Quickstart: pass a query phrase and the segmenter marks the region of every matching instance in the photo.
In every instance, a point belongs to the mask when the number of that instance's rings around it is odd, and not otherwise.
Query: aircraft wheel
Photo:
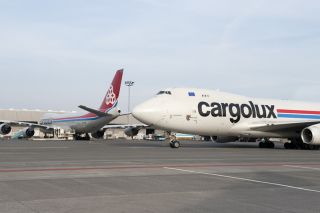
[[[173,145],[174,147],[175,148],[179,148],[181,145],[179,141],[174,141]]]
[[[171,141],[169,144],[171,148],[174,148],[173,143]]]
[[[297,150],[299,149],[299,146],[297,144],[291,143],[290,149]]]
[[[265,143],[264,142],[260,142],[259,144],[259,148],[265,148]]]
[[[291,149],[296,150],[300,149],[299,148],[299,145],[295,144],[296,143],[291,143]]]
[[[311,150],[319,150],[320,147],[317,145],[311,145]]]
[[[273,142],[269,142],[268,144],[268,148],[273,149],[275,148],[275,144]]]
[[[81,140],[80,136],[77,134],[74,135],[74,140]]]
[[[260,142],[259,144],[259,148],[267,148],[271,149],[275,148],[275,144],[272,142]]]
[[[304,150],[311,150],[312,148],[312,146],[311,145],[302,143],[300,146],[301,149]]]
[[[303,144],[303,146],[301,146],[301,149],[304,150],[319,150],[320,148],[320,146],[317,145]]]
[[[284,145],[285,150],[286,149],[290,149],[290,143],[286,142]]]
[[[179,141],[171,141],[170,143],[170,147],[173,148],[179,148],[181,145]]]

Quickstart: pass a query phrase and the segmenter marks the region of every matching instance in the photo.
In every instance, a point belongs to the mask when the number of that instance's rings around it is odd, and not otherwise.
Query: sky
[[[124,68],[124,80],[131,80],[135,82],[131,95],[131,108],[156,94],[159,90],[169,87],[189,87],[213,89],[249,96],[265,98],[286,99],[320,102],[320,0],[226,0],[222,1],[210,0],[122,0],[118,1],[100,0],[57,0],[53,1],[33,0],[0,0],[0,108],[67,110],[77,110],[77,106],[81,104],[97,108],[102,100],[116,70]],[[120,97],[120,107],[127,112],[128,89],[123,85]]]

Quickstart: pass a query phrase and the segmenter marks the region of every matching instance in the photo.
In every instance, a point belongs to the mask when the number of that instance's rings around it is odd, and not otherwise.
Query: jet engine
[[[30,127],[26,127],[28,128],[25,128],[19,131],[12,136],[12,139],[16,139],[29,138],[33,137],[35,133],[34,129]]]
[[[129,127],[125,129],[124,132],[127,136],[132,137],[138,135],[140,129],[139,129],[135,127]]]
[[[1,124],[0,127],[0,134],[5,135],[6,135],[10,133],[12,129],[10,125],[9,127],[9,125],[4,123],[5,124]]]
[[[225,143],[237,141],[239,140],[239,138],[234,136],[213,136],[212,139],[217,143]]]
[[[311,126],[304,129],[303,130],[301,134],[302,139],[304,143],[312,145],[320,145],[320,124],[316,124],[316,125]]]
[[[33,128],[27,128],[24,130],[26,137],[30,138],[34,136],[35,132]]]
[[[104,130],[100,130],[96,132],[91,134],[92,137],[96,139],[102,139],[104,137],[105,131]]]

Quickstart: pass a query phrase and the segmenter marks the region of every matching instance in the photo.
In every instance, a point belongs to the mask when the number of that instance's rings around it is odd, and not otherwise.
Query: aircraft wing
[[[277,131],[299,131],[303,130],[303,129],[313,125],[318,124],[320,123],[320,121],[309,121],[305,122],[291,122],[271,123],[257,124],[250,127],[251,130],[262,131],[266,132]]]
[[[26,127],[30,127],[44,129],[48,130],[52,129],[53,130],[54,128],[49,126],[38,124],[26,122],[15,121],[1,120],[0,119],[0,123],[5,123],[11,126],[17,126]]]

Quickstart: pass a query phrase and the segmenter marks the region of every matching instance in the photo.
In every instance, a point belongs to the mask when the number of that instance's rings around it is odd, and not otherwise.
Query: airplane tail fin
[[[123,73],[123,69],[119,70],[118,70],[115,75],[111,85],[108,90],[106,96],[105,96],[101,105],[99,109],[99,111],[106,113],[117,106],[120,92],[122,79]]]

